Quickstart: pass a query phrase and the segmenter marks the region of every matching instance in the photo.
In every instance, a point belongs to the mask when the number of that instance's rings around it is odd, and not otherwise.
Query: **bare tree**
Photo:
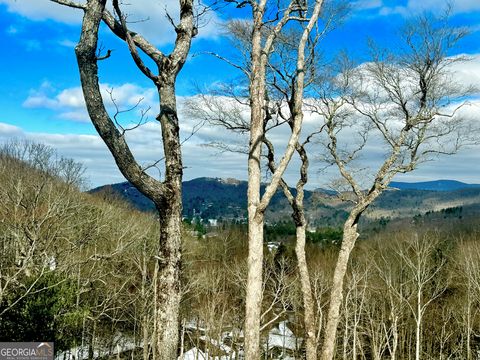
[[[467,104],[464,100],[469,91],[453,81],[450,67],[453,63],[465,61],[465,57],[447,57],[448,52],[466,35],[464,30],[449,26],[447,17],[435,20],[424,15],[406,26],[403,38],[405,44],[397,54],[376,51],[372,61],[356,68],[343,66],[340,73],[329,82],[331,88],[325,87],[319,91],[320,95],[316,111],[324,116],[326,129],[327,162],[336,166],[341,176],[344,192],[354,204],[343,227],[343,239],[335,270],[322,354],[322,360],[331,360],[334,356],[335,340],[343,294],[343,284],[351,252],[359,235],[357,229],[360,217],[374,201],[387,188],[394,175],[412,171],[422,162],[430,159],[437,154],[454,154],[468,139],[471,129],[458,114],[461,107]],[[386,147],[386,156],[379,164],[369,183],[365,181],[366,176],[355,167],[358,156],[366,151],[370,133],[377,135]],[[351,140],[356,131],[358,141]],[[342,139],[349,140],[342,144]]]
[[[284,8],[265,0],[257,1],[238,2],[238,6],[251,5],[253,22],[234,21],[228,26],[241,50],[243,64],[237,64],[217,54],[212,54],[242,71],[247,76],[249,83],[249,95],[238,95],[234,89],[228,88],[229,101],[218,97],[201,96],[203,108],[193,101],[189,106],[191,112],[208,120],[212,123],[223,126],[230,130],[249,134],[249,142],[248,149],[234,148],[230,145],[218,144],[224,150],[244,151],[248,153],[248,188],[247,193],[248,203],[249,247],[245,331],[245,354],[247,359],[254,359],[260,356],[260,341],[262,293],[263,239],[264,213],[271,199],[276,192],[289,162],[296,150],[303,120],[303,98],[307,68],[313,54],[306,50],[315,48],[309,42],[316,43],[322,32],[316,28],[324,0],[317,0],[312,4],[289,1]],[[293,21],[301,23],[301,30],[289,38],[291,51],[289,64],[293,66],[289,85],[290,95],[289,112],[288,119],[278,115],[283,99],[270,101],[267,86],[270,71],[275,72],[273,64],[274,49],[288,37],[284,30],[286,24]],[[280,161],[272,167],[272,177],[262,196],[260,192],[262,173],[262,148],[264,143],[268,143],[265,136],[267,130],[288,122],[291,128],[291,134],[286,145],[286,149]],[[242,112],[247,106],[250,112],[250,121],[244,120]]]
[[[382,245],[375,245],[380,248],[378,257],[371,260],[380,279],[379,284],[381,285],[379,289],[381,302],[385,310],[386,314],[377,309],[373,310],[376,314],[371,314],[374,319],[370,319],[372,343],[375,341],[375,327],[380,325],[380,330],[376,332],[379,340],[378,343],[385,343],[383,351],[387,350],[392,360],[397,359],[399,344],[399,330],[402,325],[402,320],[406,305],[403,300],[405,296],[406,287],[404,286],[403,269],[403,264],[397,261],[392,261],[391,254],[395,253],[394,248],[394,244]],[[379,357],[382,346],[373,345],[374,355]],[[378,321],[379,315],[383,316],[380,320],[381,324],[373,324]],[[371,249],[372,253],[375,250]]]
[[[438,250],[441,244],[438,235],[428,235],[422,236],[414,235],[412,239],[404,244],[400,243],[396,251],[396,255],[403,266],[405,279],[404,286],[409,290],[393,288],[397,295],[406,305],[410,310],[415,322],[415,359],[420,360],[422,352],[422,328],[424,316],[427,309],[445,290],[448,286],[448,282],[444,279],[440,280],[440,276],[445,267],[446,259]]]
[[[304,142],[296,144],[296,150],[300,157],[302,162],[300,170],[300,179],[297,181],[295,197],[292,193],[286,182],[282,179],[280,183],[282,189],[293,211],[292,215],[296,229],[296,240],[295,251],[300,278],[304,312],[304,322],[306,342],[306,358],[309,360],[317,359],[317,344],[315,314],[315,305],[305,251],[307,222],[305,214],[304,203],[304,187],[307,182],[308,177],[307,172],[309,164],[308,156],[304,146],[310,141],[311,137],[309,137]],[[274,159],[274,151],[273,144],[265,137],[264,141],[267,145],[270,170],[274,173],[276,169]]]
[[[305,75],[305,51],[310,34],[316,24],[323,4],[323,0],[317,0],[310,12],[307,3],[301,4],[296,1],[291,2],[271,31],[265,37],[264,30],[266,23],[265,17],[267,1],[262,0],[257,3],[252,3],[253,25],[251,35],[251,74],[249,87],[251,116],[250,121],[250,133],[248,167],[248,192],[249,248],[245,331],[245,354],[247,359],[257,359],[260,355],[259,348],[260,318],[262,298],[263,237],[264,213],[272,197],[275,193],[279,185],[284,172],[294,152],[298,141],[303,120],[303,114],[302,110]],[[262,145],[265,133],[266,73],[269,57],[273,50],[273,43],[285,24],[294,17],[298,17],[307,23],[298,42],[296,68],[295,94],[293,98],[292,131],[284,154],[272,176],[271,182],[267,186],[264,194],[260,197],[261,173],[261,163]]]
[[[463,341],[465,344],[465,352],[464,357],[468,360],[474,358],[473,344],[472,337],[478,334],[475,330],[475,319],[478,318],[478,304],[480,300],[480,248],[475,240],[477,235],[474,233],[469,241],[463,240],[459,250],[459,256],[457,260],[460,276],[460,281],[464,282],[465,294],[462,298],[458,308],[461,309],[461,317],[458,322],[463,329],[462,333]]]
[[[366,305],[366,291],[368,284],[368,270],[367,266],[355,264],[351,266],[351,270],[347,280],[345,299],[343,309],[344,320],[343,349],[343,359],[351,358],[354,359],[358,358],[359,352],[362,353],[363,349],[361,341],[361,324],[364,314],[364,308]]]
[[[3,301],[14,289],[18,290],[16,300],[0,309],[0,316],[11,310],[24,298],[40,290],[36,287],[48,273],[59,266],[56,249],[79,208],[78,201],[78,190],[72,183],[80,184],[82,182],[80,177],[83,167],[79,164],[59,156],[53,149],[45,145],[27,141],[14,140],[0,147],[0,180],[2,184],[0,191],[0,204],[1,232],[0,241],[3,255],[0,264],[0,303],[5,305]]]
[[[56,3],[74,8],[83,9],[84,15],[80,41],[75,48],[84,96],[91,121],[114,157],[118,167],[127,180],[146,196],[154,202],[159,215],[160,228],[159,251],[156,257],[158,264],[158,274],[155,322],[157,334],[156,353],[158,359],[172,359],[176,357],[178,338],[178,315],[180,299],[181,227],[181,187],[183,170],[181,154],[175,90],[176,77],[182,68],[189,52],[192,38],[197,34],[193,0],[179,0],[180,18],[178,25],[171,21],[176,33],[176,40],[171,54],[165,54],[139,34],[128,30],[126,15],[122,11],[118,0],[112,0],[114,15],[106,9],[107,0],[90,0],[85,5],[68,0],[51,0]],[[103,57],[98,51],[99,26],[102,21],[107,25],[111,32],[126,43],[135,63],[144,76],[151,80],[158,93],[159,99],[159,114],[156,119],[160,124],[162,133],[164,160],[164,180],[160,181],[149,175],[134,157],[125,139],[125,129],[119,128],[107,112],[100,91],[98,72],[98,61],[106,59],[112,54],[109,50]],[[143,60],[138,51],[143,52],[157,67],[158,73],[151,70]]]

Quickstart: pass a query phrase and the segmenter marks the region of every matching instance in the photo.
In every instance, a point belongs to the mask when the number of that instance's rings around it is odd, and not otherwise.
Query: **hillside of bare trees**
[[[148,359],[152,355],[150,345],[155,332],[153,318],[157,271],[155,265],[157,222],[133,209],[120,200],[104,195],[93,196],[81,192],[76,185],[79,168],[43,146],[31,144],[21,151],[4,148],[0,156],[2,255],[0,266],[0,340],[35,341],[40,337],[54,340],[58,355],[70,350],[78,358],[95,358],[109,354]],[[480,248],[477,240],[480,229],[477,221],[462,229],[435,230],[435,223],[425,221],[394,232],[381,231],[361,240],[348,267],[338,332],[336,358],[373,359],[411,359],[418,345],[423,358],[448,359],[474,359],[480,351],[480,342],[477,335],[480,330]],[[185,224],[183,232],[184,246],[181,317],[180,352],[186,354],[207,354],[216,359],[237,359],[243,348],[243,336],[246,266],[246,228],[242,225],[224,225],[202,237],[193,234],[192,226]],[[269,358],[302,357],[305,350],[303,338],[302,303],[293,249],[294,241],[286,239],[278,246],[268,247],[263,265],[264,272],[261,329],[262,356]],[[325,324],[328,299],[338,246],[307,242],[307,261],[310,268],[315,310],[316,338],[320,347]]]

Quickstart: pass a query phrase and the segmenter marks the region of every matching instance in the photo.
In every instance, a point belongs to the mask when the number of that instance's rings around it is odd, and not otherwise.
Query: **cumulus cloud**
[[[479,88],[480,84],[480,54],[466,55],[462,54],[458,56],[465,56],[468,60],[464,62],[457,62],[452,65],[451,69],[455,77],[455,81],[465,86],[470,86],[475,88]],[[478,91],[480,94],[480,89]]]
[[[47,82],[41,85],[39,89],[32,89],[27,99],[23,102],[23,106],[27,108],[41,108],[54,110],[59,118],[81,122],[89,122],[89,118],[87,113],[82,91],[81,87],[75,87],[69,88],[59,91],[55,89]],[[125,83],[120,85],[104,84],[100,85],[102,96],[109,111],[113,114],[118,111],[133,109],[125,114],[131,117],[132,115],[139,116],[142,110],[150,108],[154,108],[156,95],[154,89],[147,89],[131,83]]]
[[[48,0],[24,0],[20,1],[12,0],[0,0],[0,4],[3,4],[7,6],[8,11],[16,13],[33,20],[45,20],[50,19],[70,24],[79,24],[82,20],[82,11],[55,4]],[[81,0],[77,3],[85,3],[85,0]]]
[[[137,0],[123,6],[123,10],[131,23],[130,26],[132,30],[140,33],[148,40],[157,45],[162,45],[175,42],[175,32],[168,20],[166,14],[168,13],[173,19],[177,21],[179,17],[179,8],[177,0],[156,1],[146,0]],[[53,20],[59,22],[71,25],[77,25],[81,24],[83,13],[81,10],[71,8],[59,5],[47,0],[0,0],[0,4],[4,4],[10,12],[16,13],[35,21]],[[200,21],[200,28],[197,38],[214,38],[219,37],[222,20],[215,12],[208,12]],[[77,3],[85,4],[86,0],[76,0]]]
[[[182,149],[184,160],[186,179],[202,176],[247,178],[246,155],[237,153],[223,153],[219,150],[205,145],[213,142],[231,144],[247,144],[248,136],[234,135],[222,128],[205,125],[199,128],[202,121],[190,112],[185,111],[185,104],[193,98],[179,97],[178,102],[181,119],[181,139],[185,141]],[[85,135],[32,133],[26,132],[20,128],[0,122],[0,138],[25,137],[46,143],[58,149],[63,155],[71,157],[85,164],[88,168],[88,174],[93,186],[123,180],[110,154],[99,137],[95,135]],[[154,119],[158,110],[156,90],[129,83],[114,85],[102,83],[101,90],[111,114],[116,110],[109,96],[113,97],[121,110],[133,107],[141,99],[142,108],[150,106],[149,121],[145,124],[126,134],[134,153],[142,165],[149,165],[162,157],[161,129]],[[45,82],[37,89],[33,89],[24,103],[24,107],[49,109],[60,118],[76,121],[89,121],[80,87],[57,89],[49,82]],[[480,169],[474,169],[473,164],[480,164],[480,152],[477,146],[451,157],[441,157],[435,162],[424,164],[416,171],[400,179],[412,181],[443,178],[447,177],[468,182],[480,182],[478,175]],[[471,61],[464,63],[455,63],[456,80],[466,85],[476,85],[480,83],[480,55],[473,55]],[[317,161],[324,148],[318,144],[311,144],[311,167],[310,186],[315,187],[327,184],[334,172],[330,171],[319,174],[318,169],[324,166]],[[366,150],[366,155],[359,159],[359,167],[375,168],[383,157],[384,148],[380,140],[370,142]],[[462,108],[460,115],[477,122],[480,111],[480,97],[476,96],[470,100],[470,105]],[[275,129],[270,138],[277,146],[277,153],[281,154],[290,131],[287,127]],[[307,112],[302,133],[303,138],[319,127],[321,122],[318,116]],[[286,177],[291,183],[297,179],[299,160],[295,158],[288,171]],[[128,113],[122,123],[126,127],[134,125],[139,118],[138,110]],[[346,133],[346,144],[352,143],[353,137]],[[239,113],[248,120],[248,108]]]
[[[4,123],[0,123],[0,143],[4,143],[14,138],[27,139],[45,144],[54,148],[63,156],[73,159],[85,165],[87,178],[91,187],[112,183],[126,181],[117,168],[113,158],[100,137],[96,135],[31,132],[26,131],[21,128]],[[246,179],[246,157],[238,154],[219,154],[214,150],[204,147],[197,141],[188,141],[183,144],[183,152],[185,171],[185,180],[203,176],[214,177],[235,177],[241,179]],[[133,153],[141,165],[147,166],[162,158],[161,133],[157,123],[149,123],[126,134]],[[161,178],[163,174],[161,170],[152,169],[151,174]]]
[[[61,155],[69,157],[84,164],[87,169],[86,174],[92,187],[125,180],[118,170],[112,157],[100,137],[96,135],[29,132],[6,123],[0,123],[0,143],[13,138],[25,138],[44,143],[57,149]],[[235,136],[223,129],[204,126],[190,138],[191,131],[198,123],[196,119],[182,116],[181,127],[181,139],[189,138],[182,146],[185,170],[185,180],[201,176],[216,177],[232,177],[246,180],[246,155],[237,153],[223,153],[216,149],[204,146],[206,142],[214,140],[231,144],[235,140]],[[480,163],[480,152],[478,147],[463,149],[458,155],[441,157],[435,161],[421,165],[418,170],[398,179],[405,181],[418,181],[447,178],[473,183],[480,183],[479,170],[474,167]],[[146,166],[151,164],[162,157],[161,130],[157,122],[153,121],[125,134],[133,152],[140,164]],[[318,157],[324,150],[320,144],[314,143],[310,146],[311,169],[309,186],[313,188],[328,185],[333,176],[338,176],[333,168],[323,172],[318,171],[324,165],[317,162]],[[360,159],[360,165],[374,168],[383,156],[383,146],[378,142],[373,142],[366,150],[366,155]],[[286,173],[286,179],[292,184],[298,177],[299,159],[295,156]],[[289,134],[289,129],[278,129],[271,137],[277,143],[279,154],[283,149],[281,145]],[[303,137],[318,126],[318,119],[307,113]],[[473,116],[480,108],[480,99],[464,110]],[[162,171],[152,170],[152,175],[162,177]],[[244,138],[237,138],[239,142],[247,140]]]
[[[186,98],[178,97],[178,105],[181,113],[181,136],[185,170],[185,178],[189,179],[202,176],[246,178],[246,156],[241,154],[221,153],[216,149],[204,145],[213,141],[224,142],[234,141],[235,136],[221,129],[202,125],[201,120],[186,114],[184,109]],[[44,143],[57,149],[63,155],[74,159],[84,164],[87,168],[87,175],[93,187],[108,183],[124,181],[123,177],[118,170],[112,157],[100,138],[95,135],[83,135],[52,133],[31,133],[10,125],[0,123],[0,140],[15,137],[23,137]],[[149,166],[163,157],[161,130],[158,122],[154,120],[157,106],[155,90],[143,88],[134,84],[127,83],[114,86],[107,84],[100,85],[110,113],[115,113],[115,108],[110,100],[110,93],[121,110],[133,107],[140,99],[144,99],[141,103],[141,107],[151,106],[152,110],[147,123],[126,133],[126,137],[136,158],[142,166]],[[31,91],[30,95],[24,102],[24,107],[48,109],[61,118],[76,121],[89,121],[80,86],[64,89],[56,89],[48,82],[44,82],[39,88]],[[131,113],[136,116],[126,117],[122,123],[125,128],[134,127],[139,117],[135,110]],[[152,175],[161,177],[163,173],[161,168],[151,170]],[[239,142],[246,140],[243,138],[238,138]]]

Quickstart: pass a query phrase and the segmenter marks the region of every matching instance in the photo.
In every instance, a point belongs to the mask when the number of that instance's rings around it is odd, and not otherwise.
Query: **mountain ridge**
[[[427,182],[410,183],[400,182],[392,182],[390,188],[381,195],[365,214],[365,218],[374,221],[384,217],[393,218],[408,217],[432,211],[461,206],[480,207],[480,185],[474,184],[468,184],[453,180],[438,180]],[[226,179],[218,178],[202,177],[184,181],[182,194],[183,206],[182,215],[186,218],[216,219],[241,222],[245,222],[247,217],[247,182],[231,178]],[[313,226],[339,226],[345,220],[350,204],[340,201],[333,191],[321,190],[305,190],[305,207],[309,223]],[[134,186],[126,182],[97,187],[88,192],[95,193],[104,191],[116,194],[138,209],[152,212],[155,208],[152,202],[140,193]],[[274,196],[266,212],[267,221],[273,223],[291,220],[291,209],[280,189]],[[266,185],[262,185],[263,192]],[[295,188],[291,191],[295,194]]]
[[[427,181],[419,182],[391,182],[389,186],[391,188],[396,188],[402,190],[408,190],[406,189],[415,190],[443,191],[452,191],[470,188],[480,188],[480,184],[470,184],[455,180],[442,179],[440,180]]]

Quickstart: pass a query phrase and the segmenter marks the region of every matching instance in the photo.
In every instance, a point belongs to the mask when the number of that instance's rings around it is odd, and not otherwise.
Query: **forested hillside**
[[[133,209],[123,201],[104,193],[92,195],[81,192],[77,187],[79,168],[74,163],[58,158],[45,147],[31,146],[19,156],[19,152],[3,150],[0,154],[0,220],[2,255],[0,262],[0,341],[36,341],[40,338],[54,340],[57,355],[70,348],[78,359],[112,355],[122,352],[130,358],[150,358],[154,331],[153,317],[156,270],[154,258],[158,228],[155,219]],[[480,230],[479,221],[471,218],[460,227],[455,226],[442,231],[437,222],[456,224],[463,211],[458,208],[425,215],[407,226],[391,224],[362,240],[349,266],[345,289],[346,297],[341,312],[338,355],[364,354],[365,358],[410,358],[414,349],[417,328],[421,337],[422,351],[426,358],[466,359],[480,351],[480,343],[475,334],[480,331],[480,316],[476,310],[480,304],[480,247],[477,240]],[[186,225],[184,235],[183,282],[181,320],[181,352],[233,357],[243,348],[242,328],[244,320],[241,310],[245,300],[246,260],[246,229],[244,225],[222,226],[202,237],[192,236],[192,228]],[[282,353],[300,359],[305,349],[302,340],[301,298],[292,239],[277,236],[278,244],[266,251],[262,339],[265,356],[279,357]],[[326,320],[320,315],[326,310],[338,243],[315,241],[307,243],[307,254],[318,312],[319,330]],[[288,327],[288,341],[278,335]]]
[[[55,342],[55,351],[59,352],[85,344],[85,357],[93,350],[93,344],[113,344],[118,334],[125,332],[134,335],[136,324],[153,309],[146,307],[152,271],[149,259],[158,229],[153,218],[139,213],[123,201],[85,194],[78,189],[81,173],[81,166],[69,160],[60,158],[50,148],[40,145],[27,143],[4,147],[0,153],[0,235],[1,243],[0,274],[0,341],[31,341],[46,340]]]

